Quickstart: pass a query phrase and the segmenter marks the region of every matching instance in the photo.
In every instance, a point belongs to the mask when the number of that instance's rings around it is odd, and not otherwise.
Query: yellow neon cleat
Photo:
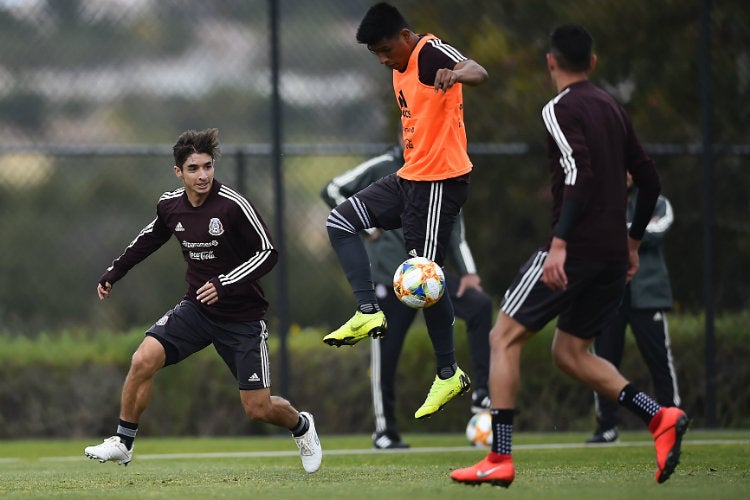
[[[328,345],[339,347],[343,345],[353,345],[369,336],[373,338],[383,337],[387,329],[387,322],[384,314],[381,310],[371,314],[365,314],[358,310],[354,316],[338,329],[324,337],[323,340]]]
[[[458,367],[453,376],[447,379],[441,379],[436,375],[428,395],[424,403],[415,413],[415,419],[427,418],[439,410],[455,397],[469,390],[471,383],[469,376]]]

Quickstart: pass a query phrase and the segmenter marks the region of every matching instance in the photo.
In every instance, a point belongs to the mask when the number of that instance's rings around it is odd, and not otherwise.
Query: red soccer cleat
[[[657,469],[654,477],[658,483],[663,483],[671,476],[679,462],[681,450],[681,440],[688,427],[688,418],[685,412],[675,407],[662,407],[652,419],[648,427],[654,438],[657,460]]]
[[[451,472],[451,477],[454,481],[470,485],[479,485],[486,483],[507,488],[513,482],[515,475],[514,465],[510,455],[504,455],[506,458],[499,462],[492,462],[486,457],[478,463],[470,467],[455,470]]]

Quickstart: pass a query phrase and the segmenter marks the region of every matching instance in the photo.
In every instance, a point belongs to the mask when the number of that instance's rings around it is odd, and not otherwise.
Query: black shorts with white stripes
[[[559,317],[557,327],[561,330],[577,337],[586,339],[595,337],[612,320],[623,298],[628,264],[618,261],[599,261],[567,259],[564,266],[569,285],[563,290],[552,291],[541,281],[542,267],[547,256],[547,251],[538,251],[522,266],[512,284],[506,292],[500,309],[533,332],[539,331],[555,317]]]
[[[252,390],[270,387],[271,383],[269,353],[267,343],[268,332],[266,322],[262,320],[249,322],[226,322],[214,320],[207,316],[193,303],[183,300],[173,309],[168,312],[147,330],[146,334],[155,338],[164,346],[166,353],[165,366],[177,363],[212,344],[232,373],[237,379],[240,390]]]
[[[403,227],[406,253],[413,251],[414,255],[423,256],[443,265],[446,251],[453,226],[460,210],[468,196],[469,174],[458,178],[435,181],[411,181],[400,178],[394,173],[377,181],[352,196],[351,201],[355,208],[359,203],[365,207],[369,220],[357,221],[358,229],[376,227],[388,230]]]

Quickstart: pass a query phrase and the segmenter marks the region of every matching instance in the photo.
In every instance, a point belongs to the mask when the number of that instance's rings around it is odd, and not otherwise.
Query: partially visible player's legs
[[[494,326],[490,332],[490,345],[491,349],[489,383],[493,432],[492,449],[482,461],[470,467],[454,470],[450,477],[457,482],[469,484],[487,483],[507,487],[514,481],[515,471],[512,456],[512,436],[517,394],[520,386],[520,367],[522,350],[527,341],[540,329],[557,314],[556,303],[549,290],[540,281],[542,267],[546,259],[547,253],[539,250],[524,263],[506,292]],[[537,327],[533,330],[516,319],[516,315],[524,318],[524,322]]]
[[[122,393],[120,416],[122,420],[135,423],[139,422],[141,415],[146,408],[151,398],[153,386],[153,378],[157,371],[165,365],[165,350],[161,342],[151,336],[146,336],[132,357],[130,368],[125,380]]]
[[[454,346],[453,331],[454,318],[452,305],[449,295],[444,294],[442,298],[432,306],[423,310],[426,324],[435,355],[437,371],[435,378],[428,394],[422,406],[415,411],[415,419],[427,418],[439,410],[455,397],[469,390],[471,383],[469,376],[457,365]]]
[[[582,339],[557,329],[553,341],[553,358],[556,364],[562,371],[583,382],[601,395],[617,401],[642,419],[654,436],[657,456],[656,480],[660,483],[667,480],[679,462],[682,436],[687,430],[688,420],[686,414],[678,408],[661,406],[649,396],[633,387],[619,372],[614,365],[592,353],[589,348],[592,339]]]
[[[270,357],[267,341],[269,334],[265,320],[247,322],[229,323],[212,322],[212,338],[214,347],[238,382],[241,402],[245,413],[252,419],[289,429],[299,449],[304,469],[309,473],[316,472],[320,466],[322,458],[322,450],[315,427],[314,419],[310,413],[297,411],[286,398],[270,395],[271,377]]]
[[[301,420],[299,412],[293,407],[289,401],[282,397],[278,396],[271,396],[269,387],[264,389],[246,390],[240,390],[240,398],[245,412],[248,417],[254,420],[293,430],[299,425]]]
[[[517,395],[520,385],[520,377],[521,353],[526,343],[534,334],[504,311],[500,311],[495,325],[490,332],[491,358],[490,371],[490,393],[493,408],[512,410],[515,408]]]
[[[520,385],[520,365],[523,346],[535,334],[501,310],[496,322],[490,333],[491,356],[489,385],[492,407],[491,411],[493,432],[492,449],[483,460],[473,466],[455,470],[450,475],[454,481],[470,484],[487,483],[508,488],[516,476],[512,457],[512,435],[517,393]]]
[[[559,329],[555,331],[552,347],[553,360],[562,371],[585,384],[601,395],[612,400],[616,400],[620,392],[628,383],[613,364],[592,352],[589,347],[594,339],[581,339]]]
[[[385,316],[380,310],[375,294],[371,274],[370,261],[359,233],[363,229],[375,227],[374,217],[363,200],[356,195],[342,203],[331,211],[326,222],[329,239],[350,285],[357,302],[357,310],[354,316],[338,329],[324,337],[324,342],[333,346],[352,345],[369,336],[376,338],[385,334],[387,327]]]
[[[490,357],[489,333],[492,326],[493,306],[492,299],[486,292],[473,288],[465,290],[461,297],[456,296],[459,278],[452,274],[446,273],[447,290],[452,300],[456,317],[463,319],[466,323],[468,343],[471,361],[472,394],[471,411],[477,412],[483,409],[489,409],[490,403],[488,384]]]
[[[593,350],[596,355],[607,360],[617,368],[620,366],[623,354],[626,328],[627,324],[627,305],[625,301],[619,308],[615,317],[610,323],[594,341]],[[595,391],[594,396],[597,424],[597,428],[591,438],[587,439],[587,443],[611,443],[617,441],[618,437],[616,427],[619,422],[618,411],[619,407],[616,402],[609,398],[601,396]]]
[[[442,181],[422,182],[399,180],[404,202],[404,212],[402,216],[405,248],[408,255],[425,257],[442,266],[445,258],[445,250],[449,243],[454,223],[468,194],[468,184],[455,178]],[[453,333],[454,312],[449,294],[444,294],[440,300],[429,308],[424,309],[424,316],[436,359],[436,376],[425,401],[415,413],[415,418],[419,419],[429,417],[458,395],[469,390],[470,380],[467,374],[457,366],[455,355]]]
[[[355,296],[359,308],[365,312],[376,309],[377,305],[371,274],[369,258],[359,233],[363,229],[373,227],[373,223],[368,208],[355,196],[342,203],[331,211],[326,222],[326,226],[331,244]]]
[[[631,309],[630,314],[631,327],[639,350],[650,371],[654,386],[655,399],[663,406],[680,406],[681,402],[670,343],[667,315],[664,310],[649,310]]]
[[[376,292],[380,306],[386,316],[388,323],[388,335],[371,341],[371,370],[370,375],[375,423],[375,431],[373,435],[373,447],[377,449],[405,448],[409,446],[402,441],[397,429],[395,409],[396,395],[395,379],[399,360],[405,337],[416,315],[417,310],[406,306],[398,300],[390,284],[376,284]]]
[[[621,299],[624,286],[624,267],[609,263],[565,262],[570,285],[565,290],[551,293],[539,280],[546,253],[540,251],[524,265],[506,294],[496,326],[491,333],[492,356],[491,361],[490,387],[493,410],[493,451],[481,462],[472,467],[455,470],[450,476],[456,481],[473,484],[485,482],[507,486],[510,482],[504,477],[495,476],[502,473],[502,462],[512,462],[510,455],[513,407],[520,380],[520,353],[523,345],[531,335],[530,330],[514,318],[523,317],[525,322],[540,328],[550,320],[550,314],[560,316],[552,347],[554,361],[561,370],[586,384],[601,395],[614,399],[643,419],[654,437],[657,459],[656,480],[660,483],[668,479],[679,462],[682,435],[686,432],[688,421],[686,414],[678,408],[660,406],[645,394],[635,389],[612,364],[592,353],[589,349],[593,337],[610,319]],[[582,337],[574,336],[561,329],[564,324],[575,325]]]
[[[165,365],[165,350],[162,344],[152,336],[146,336],[131,358],[131,364],[122,389],[120,416],[116,435],[106,439],[103,443],[85,448],[85,455],[102,463],[110,460],[122,465],[127,465],[132,459],[133,445],[141,415],[146,408],[150,400],[153,386],[153,378],[157,371]]]
[[[453,307],[449,295],[445,294],[439,301],[430,307],[423,310],[423,314],[435,356],[438,373],[443,379],[453,375],[455,368],[450,368],[456,363],[454,341],[453,342],[454,320]]]
[[[299,449],[304,469],[309,473],[315,472],[319,469],[322,459],[322,448],[315,427],[314,420],[311,414],[307,412],[300,412],[293,407],[288,400],[278,396],[270,396],[270,387],[252,390],[241,390],[240,394],[243,407],[247,415],[252,419],[289,429]]]
[[[553,342],[553,360],[563,371],[586,384],[601,395],[614,400],[641,418],[651,431],[655,440],[657,463],[656,479],[660,483],[668,479],[679,462],[682,436],[687,428],[688,417],[682,410],[672,407],[662,407],[649,396],[633,387],[610,362],[597,356],[589,350],[593,337],[601,332],[602,326],[608,324],[622,301],[625,285],[625,267],[615,263],[576,261],[565,263],[570,282],[579,282],[586,286],[581,286],[570,307],[561,313]]]

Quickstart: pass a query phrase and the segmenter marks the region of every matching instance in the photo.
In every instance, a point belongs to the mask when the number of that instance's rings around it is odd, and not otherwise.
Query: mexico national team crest
[[[209,234],[216,236],[223,234],[224,230],[223,225],[219,219],[220,218],[212,218],[209,223]]]

